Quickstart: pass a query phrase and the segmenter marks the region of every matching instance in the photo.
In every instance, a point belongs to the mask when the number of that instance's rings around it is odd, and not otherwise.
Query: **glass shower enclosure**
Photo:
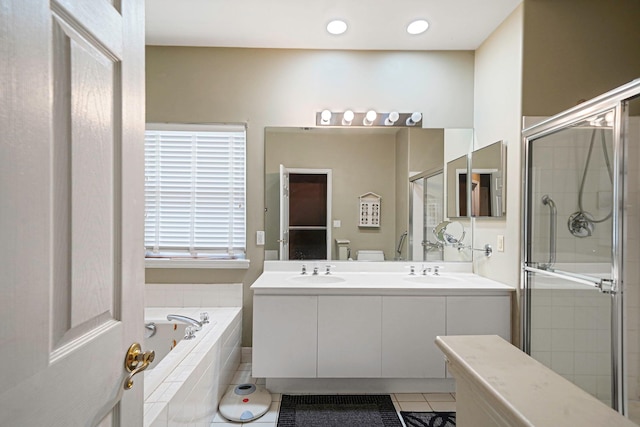
[[[640,386],[638,372],[640,368],[640,263],[640,79],[628,84],[523,130],[524,158],[523,167],[522,324],[523,350],[539,361],[597,398],[640,424]]]

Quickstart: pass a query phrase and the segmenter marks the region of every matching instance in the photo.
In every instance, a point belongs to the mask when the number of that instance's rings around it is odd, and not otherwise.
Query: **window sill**
[[[182,268],[197,269],[201,268],[212,269],[248,269],[251,261],[247,259],[223,260],[188,259],[179,259],[145,258],[145,268],[163,268],[178,269]]]

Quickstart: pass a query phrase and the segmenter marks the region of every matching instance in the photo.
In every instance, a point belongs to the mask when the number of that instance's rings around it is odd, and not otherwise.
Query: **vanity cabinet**
[[[511,312],[511,298],[508,296],[484,296],[480,297],[470,296],[447,296],[446,309],[447,335],[497,335],[508,341],[511,340],[510,316]]]
[[[318,377],[333,378],[366,378],[379,377],[381,370],[381,354],[382,300],[381,296],[318,296]]]
[[[468,280],[468,286],[447,287],[417,286],[393,275],[346,275],[345,285],[338,281],[325,283],[309,275],[309,284],[297,285],[286,274],[266,273],[264,278],[251,287],[254,291],[253,324],[253,376],[270,379],[291,386],[296,379],[315,379],[317,384],[339,383],[351,387],[354,381],[377,381],[378,389],[403,388],[397,385],[402,382],[417,390],[423,390],[422,383],[434,384],[432,390],[442,390],[448,383],[445,360],[435,344],[436,337],[455,335],[497,335],[509,341],[511,337],[511,296],[513,288],[475,276],[456,276],[457,281]]]
[[[445,374],[445,363],[440,351],[435,344],[436,336],[445,335],[445,297],[385,296],[382,300],[382,357],[381,376],[387,378],[443,378]]]
[[[318,296],[255,295],[254,300],[253,344],[252,367],[254,377],[280,377],[313,378],[317,376],[318,322]]]

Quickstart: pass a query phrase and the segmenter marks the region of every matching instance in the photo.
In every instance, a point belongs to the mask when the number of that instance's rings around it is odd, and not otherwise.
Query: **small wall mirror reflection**
[[[447,163],[447,215],[449,218],[464,217],[469,217],[467,190],[468,159],[466,155],[457,158]]]
[[[439,224],[436,227],[433,231],[433,233],[438,241],[439,242],[446,245],[460,245],[463,241],[466,233],[462,224],[458,222],[443,221]]]
[[[492,253],[492,246],[486,243],[483,248],[476,249],[471,245],[467,245],[463,244],[464,238],[466,233],[462,223],[455,221],[444,221],[439,224],[436,227],[433,231],[433,233],[440,246],[445,247],[452,247],[459,251],[464,250],[479,251],[483,252],[486,257],[490,257]]]
[[[471,215],[477,217],[500,217],[506,215],[506,192],[505,183],[506,173],[506,145],[501,141],[473,151],[471,155],[471,174],[470,185]]]

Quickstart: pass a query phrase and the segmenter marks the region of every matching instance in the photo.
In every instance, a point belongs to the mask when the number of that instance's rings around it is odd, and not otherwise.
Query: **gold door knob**
[[[144,371],[154,359],[156,353],[152,350],[146,352],[142,352],[141,347],[139,343],[133,343],[128,350],[125,359],[125,367],[130,373],[124,383],[124,389],[129,391],[133,386],[133,376],[140,372]]]

